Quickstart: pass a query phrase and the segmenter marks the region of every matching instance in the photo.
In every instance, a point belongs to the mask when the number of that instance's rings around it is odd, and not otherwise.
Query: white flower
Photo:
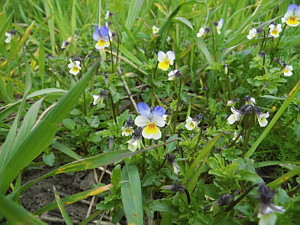
[[[14,35],[11,34],[7,32],[5,34],[6,38],[7,37],[5,41],[5,43],[10,43]]]
[[[261,113],[257,114],[257,118],[260,126],[263,127],[267,126],[268,122],[267,119],[269,116],[269,112],[265,113]]]
[[[159,128],[158,127],[164,127],[166,122],[163,116],[165,115],[165,108],[161,106],[156,107],[151,113],[151,111],[149,106],[145,103],[140,103],[137,105],[138,109],[138,110],[141,115],[136,118],[135,120],[135,124],[140,127],[144,127],[142,132],[142,136],[147,139],[153,139],[157,140],[161,138],[161,132]]]
[[[110,16],[111,15],[109,10],[106,11],[105,20],[108,20]]]
[[[224,21],[223,17],[221,20],[220,18],[220,22],[219,20],[216,25],[217,33],[220,34],[221,34],[221,29],[223,25]]]
[[[256,99],[252,97],[248,96],[246,98],[246,102],[244,103],[249,104],[254,106],[256,103]]]
[[[249,31],[249,35],[247,35],[247,39],[251,40],[252,39],[257,37],[258,36],[257,29],[253,28]]]
[[[70,68],[70,71],[69,72],[74,75],[76,75],[80,72],[81,68],[80,65],[80,61],[77,61],[73,62],[70,58],[70,64],[68,64],[68,68]]]
[[[293,71],[292,73],[293,69],[293,66],[291,65],[286,65],[283,71],[284,76],[292,76],[293,75]]]
[[[158,54],[158,62],[159,60],[158,68],[159,68],[166,71],[168,70],[170,65],[173,65],[175,58],[175,53],[173,51],[169,51],[166,53],[165,53],[161,51],[159,51]]]
[[[242,117],[242,115],[239,110],[238,110],[233,107],[232,106],[231,110],[233,114],[230,115],[227,120],[229,124],[232,124],[236,122],[236,121],[240,121],[241,117]]]
[[[269,26],[270,30],[269,33],[270,31],[270,36],[274,37],[275,38],[279,37],[279,33],[282,31],[281,24],[277,24],[276,27],[274,24],[270,24]]]
[[[234,137],[232,138],[233,142],[235,139],[237,143],[243,141],[243,137],[240,135],[239,134],[237,131],[234,132]],[[238,136],[239,135],[239,138]]]
[[[263,204],[262,204],[261,208],[263,207],[264,208],[262,213],[258,213],[258,218],[260,218],[258,225],[275,225],[276,223],[277,217],[276,212],[280,212],[281,213],[285,212],[284,207],[275,205],[276,204],[271,203],[267,205]],[[263,210],[259,210],[261,211]]]
[[[197,126],[200,121],[196,121],[189,116],[187,117],[189,118],[187,118],[185,126],[187,130],[192,130]]]
[[[198,30],[200,31],[197,33],[197,37],[199,38],[203,36],[206,32],[206,29],[202,27]]]
[[[128,149],[133,152],[137,151],[136,150],[141,148],[141,139],[137,137],[134,137],[126,143],[128,143]]]
[[[122,130],[122,136],[128,136],[132,135],[134,131],[132,127],[123,127],[121,128]]]
[[[181,75],[181,72],[178,70],[173,70],[169,72],[168,75],[168,80],[172,80],[170,81],[177,79],[175,78]]]
[[[294,27],[298,26],[300,22],[300,6],[299,6],[296,4],[292,4],[288,7],[287,11],[282,19],[281,19],[283,23],[285,23],[289,26]]]
[[[155,26],[152,27],[153,34],[157,34],[159,32],[159,28]]]

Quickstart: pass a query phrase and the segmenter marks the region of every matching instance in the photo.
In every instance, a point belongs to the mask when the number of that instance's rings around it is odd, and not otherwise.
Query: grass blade
[[[283,103],[269,124],[265,129],[263,132],[252,146],[246,153],[244,158],[248,158],[254,153],[258,146],[264,139],[276,122],[280,117],[291,102],[296,96],[298,92],[300,89],[300,80],[289,94],[287,98]]]
[[[142,201],[141,186],[138,168],[136,165],[128,165],[126,164],[122,171],[122,181],[121,186],[122,200],[125,214],[127,219],[127,223],[130,224],[143,224],[143,214]]]
[[[113,185],[109,184],[104,186],[98,187],[72,195],[62,198],[61,201],[64,205],[69,205],[87,198],[91,196],[94,196],[107,191],[111,189]],[[53,202],[36,211],[34,214],[36,215],[40,215],[41,214],[58,208],[58,206],[56,202]]]
[[[73,223],[69,215],[68,214],[66,209],[57,191],[55,187],[53,185],[53,189],[55,196],[56,201],[59,209],[62,215],[64,220],[67,225],[73,225]]]
[[[45,149],[50,143],[58,128],[58,124],[67,116],[77,102],[79,97],[86,87],[95,71],[98,66],[98,63],[95,63],[90,69],[83,77],[64,97],[60,99],[58,103],[33,130],[21,144],[18,149],[14,150],[15,154],[10,157],[7,161],[7,166],[0,171],[0,193],[5,193],[7,190],[10,184],[15,178],[20,171],[25,167]]]

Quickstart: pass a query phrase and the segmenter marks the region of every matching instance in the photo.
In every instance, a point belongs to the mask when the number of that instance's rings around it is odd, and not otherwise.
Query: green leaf
[[[43,157],[43,161],[49,166],[53,166],[55,162],[55,157],[54,153],[50,152],[52,153],[44,154]]]
[[[114,188],[117,189],[119,188],[121,184],[122,178],[121,166],[119,165],[117,165],[112,172],[111,178],[111,182]]]
[[[16,203],[0,194],[0,214],[7,218],[10,224],[14,224],[31,225],[46,225],[46,223],[42,222],[42,221],[35,217],[30,213],[28,212],[22,207],[16,204]]]
[[[53,189],[55,196],[56,201],[60,211],[66,224],[69,225],[73,225],[73,223],[67,212],[67,211],[55,187],[53,185]]]
[[[74,130],[76,126],[76,122],[73,120],[69,118],[67,118],[63,120],[64,127],[65,125],[68,129],[73,130]]]
[[[128,224],[134,224],[136,225],[143,224],[143,214],[142,201],[141,186],[138,168],[136,165],[128,165],[126,164],[122,171],[122,182],[121,187],[122,199],[124,210],[127,220]]]
[[[172,20],[177,21],[179,21],[186,25],[188,27],[192,30],[194,30],[193,26],[190,21],[183,17],[177,17]]]
[[[11,151],[15,153],[7,159],[7,163],[5,167],[0,170],[0,193],[4,194],[7,190],[10,184],[15,178],[20,171],[25,167],[43,151],[50,143],[58,128],[58,124],[67,116],[77,102],[79,97],[86,87],[95,71],[98,66],[98,62],[91,67],[91,68],[83,77],[64,97],[60,99],[58,103],[44,118],[30,133],[22,142],[18,148]]]
[[[59,142],[56,141],[52,143],[52,147],[56,149],[73,158],[76,160],[77,160],[81,159],[81,156],[77,154],[77,153],[73,151],[67,146]]]
[[[109,184],[104,186],[94,188],[89,190],[77,193],[73,195],[68,196],[61,199],[61,202],[65,205],[69,205],[87,198],[91,196],[94,196],[102,193],[111,189],[113,185]],[[45,206],[38,210],[33,214],[38,215],[53,210],[58,208],[57,202],[53,202]]]

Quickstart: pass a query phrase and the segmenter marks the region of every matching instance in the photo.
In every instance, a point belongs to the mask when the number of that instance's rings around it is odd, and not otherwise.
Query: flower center
[[[272,33],[274,36],[278,35],[279,34],[278,30],[273,30]]]
[[[290,17],[287,21],[286,23],[289,25],[293,26],[297,26],[299,23],[299,22],[298,18],[294,17]]]
[[[78,72],[79,70],[79,68],[75,66],[73,69],[74,72]]]
[[[98,41],[98,45],[102,47],[106,45],[106,40],[102,39],[103,40]]]

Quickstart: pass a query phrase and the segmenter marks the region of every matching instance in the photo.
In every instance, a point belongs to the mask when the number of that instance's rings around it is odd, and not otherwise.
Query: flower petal
[[[157,126],[161,127],[165,126],[166,121],[165,120],[162,116],[158,116],[154,115],[151,120],[151,122],[154,122]]]
[[[149,139],[153,139],[157,140],[161,138],[161,132],[159,128],[154,124],[156,123],[151,123],[153,124],[149,124],[143,129],[142,134],[144,138]]]
[[[146,103],[142,102],[142,103],[137,104],[137,107],[140,114],[145,117],[149,117],[150,113],[150,108]]]
[[[176,57],[175,58],[175,53],[173,51],[169,51],[166,53],[170,61],[170,64],[173,65],[173,61],[174,61]]]
[[[234,114],[231,114],[228,118],[227,120],[229,124],[231,124],[235,123],[236,119],[236,118]]]
[[[160,51],[158,53],[158,60],[159,62],[163,62],[167,56],[164,52]]]
[[[142,115],[138,116],[135,120],[135,124],[140,127],[142,127],[147,126],[150,122],[149,118],[146,117]]]
[[[101,26],[100,31],[100,35],[103,36],[108,36],[110,31],[108,27],[106,26]]]
[[[152,112],[153,115],[162,117],[165,113],[166,111],[164,107],[160,106],[159,106],[155,108]]]

